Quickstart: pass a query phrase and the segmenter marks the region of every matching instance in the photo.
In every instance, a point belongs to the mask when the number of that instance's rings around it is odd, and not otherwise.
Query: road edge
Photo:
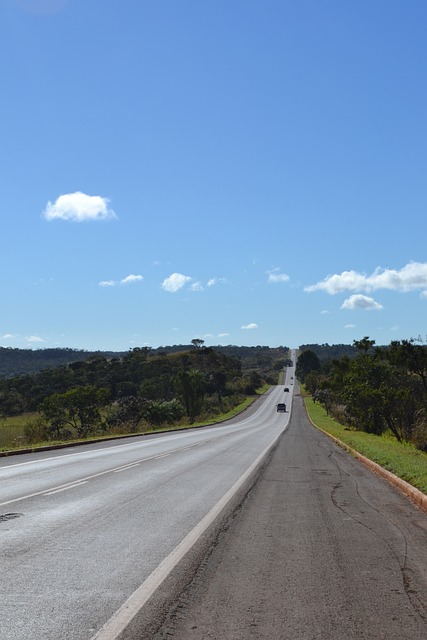
[[[320,431],[327,436],[339,446],[345,450],[375,473],[385,479],[403,493],[407,497],[418,507],[427,514],[427,495],[406,481],[400,478],[377,463],[371,460],[339,439],[318,426],[312,419],[304,401],[304,407],[308,418],[313,427]]]

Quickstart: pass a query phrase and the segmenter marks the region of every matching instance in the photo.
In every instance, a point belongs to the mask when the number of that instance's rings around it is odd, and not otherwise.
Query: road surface
[[[144,585],[144,598],[157,586],[159,568],[165,577],[181,555],[185,554],[212,523],[217,513],[224,513],[255,474],[265,454],[288,424],[290,413],[280,414],[275,411],[276,402],[289,395],[279,385],[238,418],[222,425],[211,427],[11,457],[0,458],[1,639],[6,640],[88,640],[95,636],[129,598]],[[157,583],[146,582],[156,570]],[[124,620],[114,626],[115,632],[128,622]]]
[[[1,640],[146,640],[154,638],[238,640],[256,639],[352,640],[358,638],[397,640],[424,640],[427,636],[427,517],[407,500],[309,424],[300,396],[294,396],[290,369],[284,382],[291,390],[286,394],[280,385],[239,418],[220,426],[0,459]],[[290,412],[277,414],[274,406],[285,398]]]
[[[291,422],[250,494],[223,532],[191,582],[178,600],[155,638],[165,640],[354,640],[362,638],[372,640],[425,640],[427,636],[427,517],[387,483],[338,447],[308,422],[301,398],[295,397]]]

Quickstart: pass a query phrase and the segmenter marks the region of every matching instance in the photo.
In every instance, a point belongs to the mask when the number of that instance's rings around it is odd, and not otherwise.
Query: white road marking
[[[268,445],[250,466],[217,503],[157,567],[140,586],[131,595],[116,612],[90,640],[116,640],[161,584],[207,529],[230,501],[271,449],[281,434],[287,428],[288,422],[284,429],[277,436],[272,443]]]
[[[90,480],[113,472],[118,472],[138,465],[144,462],[146,462],[169,456],[187,449],[188,447],[178,448],[171,452],[159,455],[152,456],[135,461],[134,463],[123,465],[94,474],[82,478],[50,489],[45,489],[0,503],[0,507],[16,502],[42,495],[47,495],[47,492],[54,493],[74,485],[82,484]]]
[[[115,468],[114,473],[120,473],[120,472],[128,470],[140,465],[140,462],[136,462],[136,463],[131,464],[118,469],[116,469]]]
[[[78,482],[79,483],[70,484],[70,485],[44,493],[43,495],[47,495],[45,496],[51,495],[71,489],[88,483],[87,479],[86,481]]]

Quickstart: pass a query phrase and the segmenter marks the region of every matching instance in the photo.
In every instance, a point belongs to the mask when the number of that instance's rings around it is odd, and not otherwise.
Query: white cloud
[[[227,282],[227,279],[222,277],[219,278],[215,277],[208,280],[207,285],[209,287],[216,286],[214,285],[222,284]]]
[[[362,291],[369,292],[380,289],[387,289],[402,292],[406,292],[418,289],[424,289],[427,285],[427,263],[410,262],[400,270],[390,269],[381,269],[379,266],[370,277],[352,270],[328,276],[322,281],[304,288],[305,292],[310,292],[322,290],[332,295],[346,291],[353,291],[357,290]]]
[[[347,329],[351,329],[356,328],[356,325],[354,324],[348,324],[344,325],[344,328]]]
[[[118,284],[123,285],[133,284],[142,281],[145,277],[141,275],[130,274],[118,282],[113,280],[107,280],[99,282],[98,285],[102,287],[113,287]]]
[[[328,310],[323,310],[319,313],[321,313],[321,315],[326,315],[330,313],[330,311]]]
[[[163,281],[162,285],[161,285],[164,290],[172,293],[176,292],[186,285],[186,283],[192,280],[192,278],[188,276],[178,273],[173,273]]]
[[[342,309],[351,310],[359,309],[366,310],[380,310],[384,307],[372,298],[361,294],[354,294],[345,300],[341,306]]]
[[[41,343],[45,342],[45,340],[38,336],[26,336],[25,339],[27,342],[32,343]]]
[[[109,208],[109,199],[99,196],[92,196],[79,192],[60,195],[53,204],[49,201],[43,214],[45,219],[49,221],[57,219],[80,222],[90,220],[105,220],[117,217],[115,212]]]
[[[268,274],[268,282],[271,283],[285,282],[289,281],[289,277],[287,274],[281,273],[280,272],[279,268],[275,268],[267,272]]]
[[[427,290],[420,292],[420,298],[423,299],[427,299]]]
[[[120,284],[123,285],[139,282],[143,281],[143,276],[141,275],[137,275],[131,274],[123,278],[120,282]]]
[[[223,337],[228,337],[230,334],[226,332],[225,332],[218,334],[218,337],[222,338]]]
[[[194,283],[190,286],[190,290],[199,292],[204,291],[204,288],[201,282],[199,281]]]
[[[3,339],[12,339],[16,337],[12,334],[7,333],[0,337]]]
[[[241,329],[248,330],[257,329],[258,327],[259,326],[255,323],[249,323],[249,324],[241,326]]]

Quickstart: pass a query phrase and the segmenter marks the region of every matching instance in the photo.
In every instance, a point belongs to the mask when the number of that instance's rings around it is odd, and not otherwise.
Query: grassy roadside
[[[305,395],[304,400],[307,411],[313,423],[360,453],[418,489],[427,495],[427,454],[419,450],[412,444],[401,444],[395,438],[386,435],[378,436],[346,428],[331,417],[327,415],[325,410],[319,403],[314,403],[311,397]]]

